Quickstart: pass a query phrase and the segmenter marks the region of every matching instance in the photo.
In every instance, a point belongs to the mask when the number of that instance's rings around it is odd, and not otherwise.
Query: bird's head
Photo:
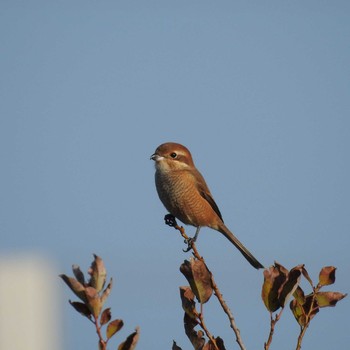
[[[154,154],[149,158],[155,161],[156,169],[161,171],[182,170],[187,168],[194,167],[194,165],[190,151],[184,146],[180,144],[176,143],[168,142],[169,143],[164,143],[157,147]]]

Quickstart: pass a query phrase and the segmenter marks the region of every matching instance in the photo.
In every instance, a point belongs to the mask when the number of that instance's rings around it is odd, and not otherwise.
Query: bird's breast
[[[198,227],[199,226],[211,226],[213,219],[216,215],[210,205],[201,195],[198,190],[195,177],[194,175],[187,171],[165,172],[161,172],[157,171],[155,177],[156,185],[159,197],[166,208],[169,212],[184,223]]]

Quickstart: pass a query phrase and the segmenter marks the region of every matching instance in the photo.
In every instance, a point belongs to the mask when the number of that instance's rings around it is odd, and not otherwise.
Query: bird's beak
[[[151,155],[150,160],[152,160],[156,161],[159,156],[155,153]]]
[[[149,158],[152,160],[156,161],[156,162],[161,160],[162,159],[164,158],[156,153],[155,153]]]

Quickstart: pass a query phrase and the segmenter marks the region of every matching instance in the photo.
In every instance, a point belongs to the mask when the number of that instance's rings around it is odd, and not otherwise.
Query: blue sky
[[[120,341],[138,325],[142,328],[139,349],[169,349],[174,338],[183,349],[191,347],[184,333],[178,287],[187,283],[178,270],[179,266],[189,255],[182,252],[183,240],[162,222],[165,212],[155,192],[153,162],[148,159],[159,144],[168,141],[181,142],[191,150],[196,164],[206,179],[227,224],[262,263],[268,266],[276,260],[288,268],[303,263],[315,280],[322,265],[338,266],[335,290],[349,292],[349,230],[350,68],[350,4],[346,1],[270,2],[252,1],[163,1],[35,2],[2,1],[0,5],[0,32],[1,44],[0,67],[0,155],[2,164],[0,205],[1,239],[0,255],[31,252],[50,258],[61,273],[70,273],[71,264],[77,263],[86,271],[94,252],[102,257],[116,283],[108,304],[116,318],[123,318],[125,323]],[[260,299],[262,273],[253,270],[229,242],[216,231],[202,229],[198,245],[235,316],[248,349],[262,348],[268,334],[269,317]],[[334,309],[324,310],[316,317],[305,339],[304,349],[346,348],[350,340],[348,329],[349,302],[346,298]],[[58,279],[57,286],[62,289],[64,346],[67,350],[91,347],[96,342],[92,326],[65,303],[72,296]],[[287,309],[277,329],[272,349],[294,349],[298,326]],[[228,349],[234,349],[234,338],[214,299],[205,307],[209,328],[224,338]]]

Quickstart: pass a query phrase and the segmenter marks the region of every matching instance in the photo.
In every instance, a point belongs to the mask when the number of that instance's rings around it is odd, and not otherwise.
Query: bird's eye
[[[177,157],[177,154],[174,152],[169,155],[174,159]]]

